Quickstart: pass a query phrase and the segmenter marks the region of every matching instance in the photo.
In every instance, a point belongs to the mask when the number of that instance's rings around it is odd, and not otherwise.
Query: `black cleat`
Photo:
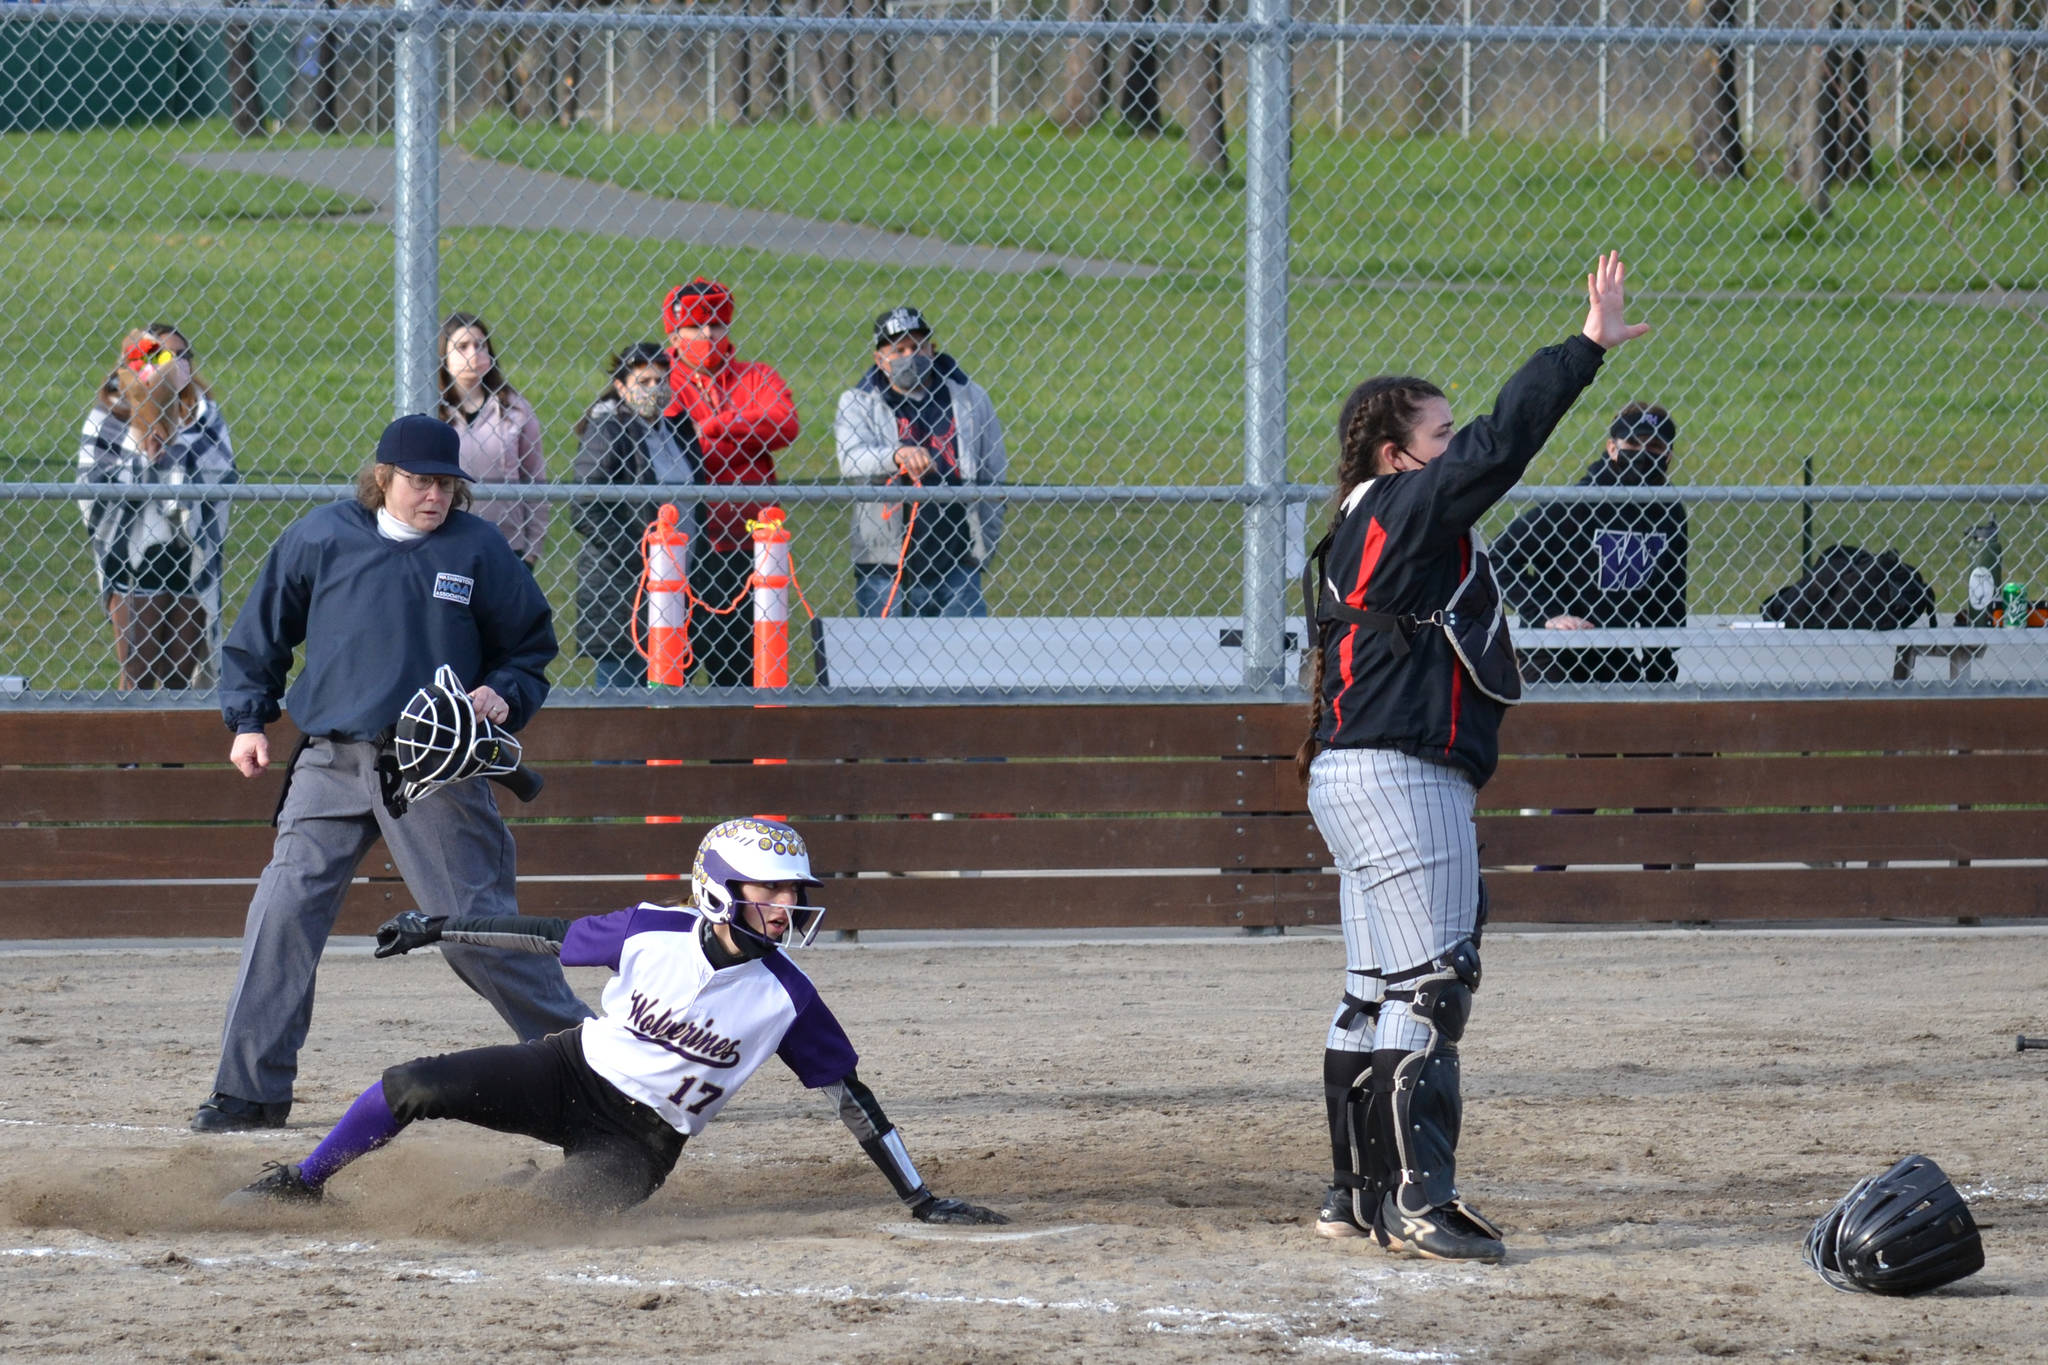
[[[1370,1235],[1370,1229],[1356,1220],[1353,1192],[1345,1187],[1333,1185],[1328,1188],[1318,1213],[1315,1231],[1319,1236],[1336,1239],[1358,1238]]]
[[[189,1127],[196,1132],[222,1132],[282,1128],[286,1126],[293,1102],[264,1103],[246,1100],[220,1092],[214,1092],[195,1112]]]
[[[1456,1199],[1416,1216],[1400,1210],[1395,1192],[1389,1192],[1381,1205],[1379,1239],[1383,1247],[1395,1254],[1432,1259],[1501,1262],[1507,1255],[1499,1229]]]
[[[266,1174],[259,1180],[227,1196],[222,1202],[224,1207],[242,1207],[268,1203],[277,1203],[301,1205],[319,1203],[323,1198],[323,1187],[305,1182],[297,1165],[269,1161],[265,1166]]]

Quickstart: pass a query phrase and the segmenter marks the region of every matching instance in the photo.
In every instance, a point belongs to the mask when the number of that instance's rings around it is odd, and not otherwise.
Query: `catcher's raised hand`
[[[415,910],[402,913],[386,922],[377,929],[374,957],[381,958],[404,954],[439,941],[446,916],[430,916]]]
[[[1640,337],[1650,331],[1649,324],[1629,324],[1625,318],[1626,267],[1618,251],[1610,251],[1600,258],[1587,278],[1589,305],[1583,332],[1588,339],[1609,350]]]
[[[912,1216],[920,1222],[936,1224],[1004,1224],[1010,1221],[1004,1214],[957,1199],[928,1195],[910,1209]]]

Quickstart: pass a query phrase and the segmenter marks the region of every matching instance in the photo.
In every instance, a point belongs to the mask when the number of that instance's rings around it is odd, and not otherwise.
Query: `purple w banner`
[[[1602,593],[1636,591],[1647,585],[1669,539],[1665,533],[1624,530],[1595,530],[1593,539],[1598,563],[1598,587]]]

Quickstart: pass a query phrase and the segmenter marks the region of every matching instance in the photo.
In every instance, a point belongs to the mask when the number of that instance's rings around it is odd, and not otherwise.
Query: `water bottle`
[[[2018,582],[2007,582],[2003,588],[2003,625],[2007,628],[2017,629],[2026,627],[2030,610],[2030,604],[2026,585]]]
[[[1984,523],[1971,529],[1965,538],[1975,546],[1972,556],[1973,567],[1969,576],[1967,597],[1968,609],[1964,624],[1984,628],[1993,624],[1993,611],[2003,582],[2002,555],[1999,527],[1995,519],[1989,519]]]

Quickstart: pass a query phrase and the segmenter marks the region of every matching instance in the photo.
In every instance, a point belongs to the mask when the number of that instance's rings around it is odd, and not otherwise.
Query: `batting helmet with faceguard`
[[[728,925],[757,939],[764,938],[747,925],[740,911],[739,888],[744,882],[766,886],[795,883],[804,888],[799,905],[789,908],[788,928],[772,941],[779,946],[809,946],[814,940],[825,909],[808,904],[808,889],[823,885],[812,873],[805,842],[800,834],[784,822],[757,817],[728,820],[708,831],[697,850],[692,871],[693,905],[706,921]]]
[[[481,718],[453,668],[443,664],[436,671],[433,683],[416,691],[403,709],[395,727],[394,744],[403,801],[408,805],[443,787],[478,776],[491,777],[509,775],[519,768],[523,752],[518,741],[491,721]]]
[[[1972,1275],[1985,1264],[1980,1234],[1965,1200],[1933,1160],[1915,1154],[1901,1160],[1887,1172],[1864,1179],[1815,1224],[1806,1240],[1803,1259],[1834,1288],[1907,1296]]]

